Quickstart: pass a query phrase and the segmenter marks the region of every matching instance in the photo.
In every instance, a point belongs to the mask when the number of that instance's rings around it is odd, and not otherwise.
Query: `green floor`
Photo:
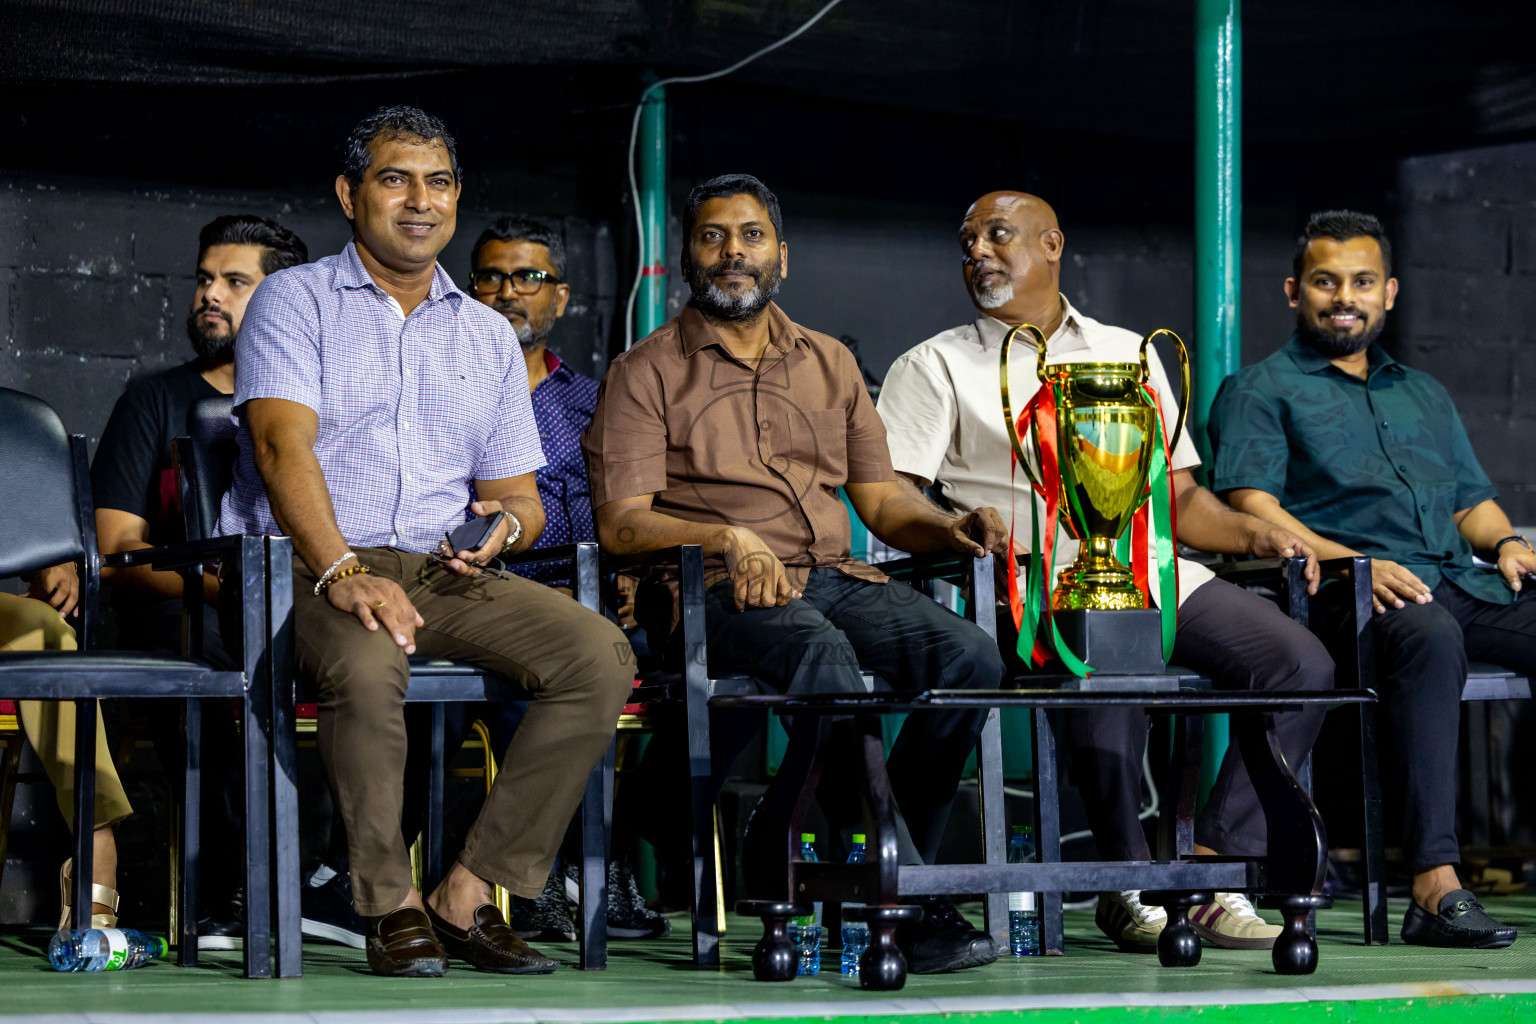
[[[1098,934],[1087,911],[1067,915],[1068,956],[1005,960],[990,967],[943,976],[912,977],[903,991],[884,997],[863,992],[837,972],[836,956],[828,952],[824,973],[779,986],[755,983],[746,960],[758,931],[754,921],[732,919],[721,968],[699,971],[688,962],[683,919],[674,919],[675,935],[667,940],[616,942],[607,972],[584,973],[574,969],[574,946],[543,946],[567,965],[550,977],[504,978],[457,967],[441,980],[383,979],[368,974],[362,952],[318,943],[306,948],[302,980],[248,982],[239,976],[239,954],[213,953],[195,970],[164,964],[112,975],[60,975],[50,970],[40,948],[44,933],[0,935],[0,1015],[48,1015],[55,1021],[97,1021],[124,1013],[192,1021],[221,1013],[257,1013],[272,1021],[647,1021],[849,1017],[865,1021],[1011,1017],[1026,1009],[1034,1022],[1158,1020],[1198,1016],[1205,1022],[1325,1019],[1334,1024],[1371,1019],[1455,1019],[1459,1024],[1536,1019],[1536,895],[1489,899],[1493,914],[1521,928],[1524,938],[1508,951],[1468,952],[1360,945],[1358,903],[1320,914],[1321,967],[1307,979],[1274,975],[1267,954],[1207,949],[1198,968],[1162,970],[1153,957],[1119,954]],[[1403,908],[1394,905],[1394,933]]]

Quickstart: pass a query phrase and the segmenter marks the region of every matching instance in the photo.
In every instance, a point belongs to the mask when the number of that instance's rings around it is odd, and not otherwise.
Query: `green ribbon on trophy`
[[[1015,573],[1008,573],[1009,601],[1019,638],[1018,653],[1038,666],[1054,653],[1073,674],[1085,677],[1093,671],[1062,640],[1050,612],[1072,609],[1144,609],[1150,598],[1149,554],[1155,551],[1164,661],[1172,656],[1177,614],[1176,506],[1170,472],[1170,455],[1182,433],[1187,413],[1190,384],[1188,357],[1181,339],[1171,331],[1157,330],[1142,339],[1139,363],[1063,363],[1047,369],[1046,339],[1035,325],[1024,324],[1011,329],[1003,341],[1000,364],[1003,407],[1014,467],[1021,466],[1045,507],[1031,500],[1031,536],[1025,593],[1020,592]],[[1152,388],[1147,352],[1159,333],[1174,339],[1179,354],[1183,385],[1178,420],[1170,442],[1156,391]],[[1009,357],[1014,338],[1025,329],[1035,337],[1040,388],[1015,419],[1010,398]],[[1052,591],[1058,534],[1062,526],[1080,543],[1079,554]],[[1031,430],[1038,479],[1024,450],[1022,436]],[[1051,620],[1049,630],[1039,636],[1042,615]]]

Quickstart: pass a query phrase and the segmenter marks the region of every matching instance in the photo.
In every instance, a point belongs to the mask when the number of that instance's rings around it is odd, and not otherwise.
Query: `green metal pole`
[[[640,197],[642,282],[637,298],[635,339],[639,340],[661,326],[666,319],[667,267],[666,238],[667,216],[667,163],[666,100],[664,87],[656,87],[645,94],[637,142],[637,175]]]
[[[1195,148],[1195,311],[1191,421],[1192,432],[1204,460],[1209,464],[1210,448],[1207,430],[1211,402],[1223,379],[1240,367],[1241,187],[1241,35],[1240,0],[1197,0],[1195,54],[1196,71]],[[1227,717],[1214,715],[1206,723],[1202,764],[1202,793],[1208,793],[1229,740]]]

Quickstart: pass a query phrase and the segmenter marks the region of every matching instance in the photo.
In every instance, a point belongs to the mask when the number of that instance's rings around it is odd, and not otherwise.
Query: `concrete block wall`
[[[165,369],[193,357],[183,324],[193,296],[198,230],[222,214],[247,212],[275,218],[299,234],[314,259],[340,251],[351,235],[332,195],[320,188],[227,191],[145,188],[115,180],[49,180],[0,177],[0,385],[36,394],[54,406],[70,431],[87,435],[93,448],[116,400],[130,380]],[[548,218],[564,228],[573,297],[551,336],[551,346],[583,372],[599,376],[606,363],[616,287],[612,235],[606,224],[569,216]],[[459,285],[466,286],[470,248],[485,224],[502,213],[539,211],[494,208],[495,188],[480,188],[481,202],[460,207],[459,228],[441,260]]]
[[[1399,295],[1393,315],[1394,356],[1433,375],[1451,392],[1484,470],[1499,488],[1500,501],[1516,524],[1536,524],[1536,464],[1531,451],[1536,435],[1536,143],[1523,143],[1408,158],[1399,165],[1400,210],[1393,225]]]

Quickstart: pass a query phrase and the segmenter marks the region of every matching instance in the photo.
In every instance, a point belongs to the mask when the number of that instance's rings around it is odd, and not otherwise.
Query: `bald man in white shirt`
[[[1031,322],[1047,337],[1047,363],[1137,362],[1141,335],[1087,318],[1059,292],[1064,238],[1050,204],[1027,193],[992,192],[973,203],[958,233],[964,282],[979,314],[974,322],[943,332],[897,358],[883,384],[878,407],[886,425],[894,468],[922,487],[936,482],[954,509],[1015,508],[1024,522],[1034,496],[1023,475],[1013,476],[1000,389],[1000,346],[1010,327]],[[1262,597],[1218,580],[1202,565],[1180,558],[1175,662],[1210,675],[1217,687],[1239,689],[1324,689],[1332,687],[1334,665],[1319,641]],[[1074,780],[1082,793],[1101,855],[1107,859],[1150,860],[1150,851],[1139,820],[1142,764],[1148,719],[1139,708],[1069,712],[1064,729]],[[1186,435],[1171,454],[1178,541],[1201,550],[1266,557],[1312,554],[1294,533],[1233,510],[1193,479],[1199,458]],[[1236,749],[1229,751],[1196,830],[1196,852],[1259,857],[1266,847],[1265,819]],[[1224,948],[1269,948],[1281,929],[1262,921],[1241,894],[1224,893],[1189,916],[1201,938]],[[1124,951],[1152,952],[1166,912],[1142,904],[1136,890],[1102,893],[1096,918],[1100,928]],[[1289,764],[1300,765],[1317,736],[1323,711],[1316,709],[1278,716],[1278,731]],[[1025,335],[1010,363],[1011,392],[1019,406],[1037,388],[1035,345]],[[1176,422],[1174,395],[1155,351],[1148,352],[1151,375],[1167,424]],[[1076,556],[1077,542],[1065,538],[1056,561],[1064,567]],[[1315,588],[1316,564],[1307,570]]]

